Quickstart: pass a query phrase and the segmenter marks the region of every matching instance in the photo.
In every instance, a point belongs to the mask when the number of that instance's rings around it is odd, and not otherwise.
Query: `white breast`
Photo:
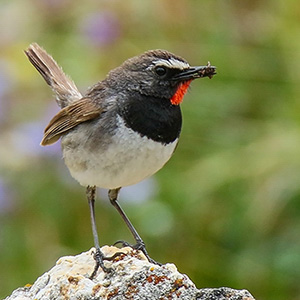
[[[135,184],[157,172],[170,159],[178,141],[178,138],[172,143],[165,145],[147,138],[146,136],[142,137],[131,129],[126,127],[122,118],[118,115],[118,129],[107,147],[103,152],[103,147],[99,147],[99,151],[95,146],[92,152],[85,146],[85,142],[88,138],[85,131],[74,131],[65,136],[62,140],[63,153],[65,162],[69,169],[72,176],[83,186],[94,185],[99,187],[111,189]],[[77,146],[72,148],[65,146],[75,141]]]

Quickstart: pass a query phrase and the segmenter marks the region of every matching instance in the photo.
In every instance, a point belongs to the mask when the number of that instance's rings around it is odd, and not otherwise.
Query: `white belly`
[[[178,138],[172,143],[165,145],[154,141],[146,137],[142,137],[131,129],[126,127],[122,119],[119,117],[119,127],[113,138],[104,151],[100,146],[97,151],[97,145],[91,152],[88,147],[85,147],[88,137],[85,131],[75,131],[68,134],[62,139],[63,154],[65,162],[69,169],[72,176],[83,186],[93,185],[104,188],[111,189],[135,184],[157,172],[170,159],[178,141]],[[76,140],[77,147],[68,147],[66,146]]]

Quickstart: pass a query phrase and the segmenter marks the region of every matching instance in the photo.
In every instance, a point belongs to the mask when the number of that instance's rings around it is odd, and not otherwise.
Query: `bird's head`
[[[108,76],[110,82],[114,81],[115,84],[121,86],[123,90],[134,91],[147,96],[170,99],[171,104],[178,105],[182,102],[183,97],[193,79],[204,77],[212,77],[215,73],[216,68],[210,65],[193,67],[184,59],[165,50],[150,50],[138,56],[136,56],[127,60],[119,67],[111,71]]]

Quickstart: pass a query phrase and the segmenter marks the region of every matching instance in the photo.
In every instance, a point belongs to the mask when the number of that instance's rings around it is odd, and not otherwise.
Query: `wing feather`
[[[93,102],[92,102],[90,98],[83,98],[69,105],[62,109],[54,116],[45,129],[43,138],[40,145],[44,146],[49,145],[54,143],[64,134],[78,125],[82,123],[93,119],[99,117],[103,109]]]

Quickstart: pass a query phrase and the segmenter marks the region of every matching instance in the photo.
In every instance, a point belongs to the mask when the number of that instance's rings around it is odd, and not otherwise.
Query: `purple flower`
[[[116,15],[109,11],[104,11],[106,12],[96,13],[91,14],[86,18],[84,19],[80,27],[83,35],[89,42],[97,46],[106,46],[111,44],[115,42],[120,36],[120,24],[118,19]]]

